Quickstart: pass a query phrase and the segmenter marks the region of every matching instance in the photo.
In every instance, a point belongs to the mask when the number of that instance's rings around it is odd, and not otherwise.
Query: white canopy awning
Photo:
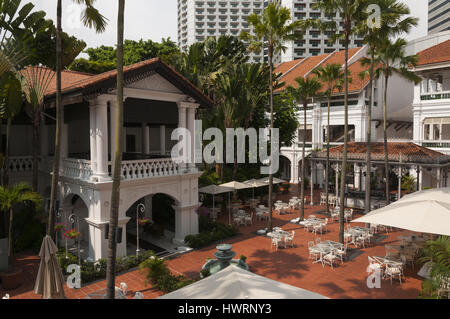
[[[214,195],[219,194],[231,192],[233,191],[233,188],[226,187],[217,185],[208,185],[208,186],[200,188],[199,191],[201,193],[210,194]]]
[[[220,185],[220,186],[235,189],[235,190],[246,189],[251,188],[252,186],[247,184],[235,181],[233,181],[231,182],[225,183]]]
[[[157,299],[329,299],[322,295],[306,290],[289,285],[258,275],[233,265],[231,265],[226,268],[212,275],[185,287],[160,297]]]
[[[287,181],[273,177],[273,184],[287,183],[285,182]],[[269,183],[269,177],[265,177],[265,178],[258,179],[257,181],[259,181],[266,184],[267,186]]]
[[[420,191],[415,193],[409,194],[397,201],[385,207],[373,211],[364,216],[354,220],[351,222],[373,223],[419,232],[444,235],[450,236],[450,188],[440,188]]]

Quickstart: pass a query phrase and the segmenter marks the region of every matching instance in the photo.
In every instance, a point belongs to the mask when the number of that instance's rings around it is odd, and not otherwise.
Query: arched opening
[[[280,167],[279,172],[280,170],[280,175],[281,179],[283,179],[289,181],[291,180],[291,164],[290,160],[286,157],[281,155],[280,158]]]
[[[89,257],[93,258],[93,247],[90,240],[89,225],[86,220],[89,216],[89,210],[83,199],[79,195],[73,194],[66,197],[55,222],[64,224],[66,230],[74,229],[80,233],[80,254],[82,259],[86,259]],[[59,231],[58,242],[58,246],[64,247],[67,239],[67,247],[69,252],[77,256],[78,256],[78,243],[76,239],[64,238],[63,233]]]
[[[145,196],[135,202],[126,212],[126,216],[130,218],[126,226],[126,239],[127,255],[131,255],[136,254],[139,244],[139,251],[150,250],[154,251],[157,255],[162,256],[168,253],[168,251],[173,249],[172,240],[175,234],[175,211],[173,207],[177,202],[170,195],[159,193]],[[147,219],[151,222],[146,222]]]

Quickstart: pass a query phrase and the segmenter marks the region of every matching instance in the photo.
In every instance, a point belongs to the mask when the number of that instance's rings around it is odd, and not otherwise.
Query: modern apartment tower
[[[310,29],[304,35],[302,40],[296,41],[291,41],[286,44],[287,50],[276,58],[277,62],[285,62],[307,57],[330,53],[335,51],[344,49],[343,43],[330,42],[329,39],[333,32],[325,34],[320,31],[320,30]],[[325,14],[313,8],[314,0],[265,0],[264,3],[265,7],[270,2],[276,1],[282,6],[291,9],[292,21],[307,19],[326,19]],[[355,36],[351,38],[350,48],[354,48],[363,46],[363,42],[361,38]],[[338,14],[332,19],[339,22],[341,29],[342,27]]]
[[[450,0],[429,0],[428,11],[428,33],[430,34],[450,30]]]
[[[178,43],[179,47],[182,51],[186,51],[190,45],[196,42],[202,41],[211,36],[231,35],[237,37],[243,31],[251,32],[251,29],[247,21],[247,17],[254,12],[258,14],[262,12],[263,6],[263,0],[178,0]],[[263,62],[263,55],[262,54],[250,54],[250,62]]]

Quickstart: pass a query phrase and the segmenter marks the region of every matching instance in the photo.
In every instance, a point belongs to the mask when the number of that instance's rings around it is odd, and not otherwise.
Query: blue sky
[[[151,39],[155,41],[159,41],[163,38],[169,37],[176,42],[177,38],[177,0],[126,0],[125,31],[125,38],[134,40],[145,39]],[[86,41],[89,47],[93,47],[101,45],[114,45],[116,41],[117,0],[98,0],[96,5],[101,12],[109,19],[109,24],[105,33],[101,34],[97,34],[93,31],[85,28],[77,21],[78,17],[75,4],[74,6],[70,0],[63,0],[64,31]],[[409,6],[413,16],[420,18],[419,27],[414,29],[406,38],[410,40],[427,34],[427,24],[428,0],[400,0]],[[55,20],[56,12],[56,0],[28,0],[35,4],[37,9],[46,11],[50,18]]]

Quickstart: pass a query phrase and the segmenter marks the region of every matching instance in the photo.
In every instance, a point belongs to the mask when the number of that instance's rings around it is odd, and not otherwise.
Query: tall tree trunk
[[[269,139],[270,149],[272,146],[272,132],[274,123],[273,106],[273,45],[271,42],[268,49],[269,67],[270,72],[269,77],[269,90],[270,118],[270,126]],[[269,179],[268,204],[269,210],[268,227],[268,231],[271,232],[273,225],[272,214],[273,206],[272,208],[273,198],[273,175],[270,166]],[[272,165],[272,160],[270,160],[270,165]],[[272,158],[272,152],[270,151]]]
[[[11,121],[12,121],[9,117],[7,121],[6,136],[6,141],[5,150],[4,161],[3,166],[4,164],[3,186],[4,184],[6,188],[7,187],[9,183],[9,141],[10,135]]]
[[[62,30],[62,26],[61,22],[62,18],[62,0],[58,0],[57,5],[57,9],[56,52],[56,122],[55,145],[52,180],[51,189],[47,230],[47,235],[51,236],[54,240],[54,229],[53,225],[54,221],[53,211],[56,198],[59,178],[61,145],[61,127],[63,119],[62,114],[61,80],[62,60],[62,45],[61,40]]]
[[[37,192],[38,186],[38,175],[39,153],[39,139],[40,119],[40,110],[36,109],[33,114],[34,117],[33,122],[33,153],[32,184],[32,188],[34,192]]]
[[[328,215],[330,213],[329,208],[329,171],[330,143],[330,112],[331,98],[331,94],[328,98],[328,103],[327,124],[327,148],[326,169],[325,185],[326,189],[326,209]]]
[[[390,202],[389,189],[389,169],[388,154],[387,133],[387,98],[388,80],[388,76],[385,76],[384,100],[384,111],[383,109],[384,117],[384,138],[385,168],[385,177],[386,179],[385,186],[387,206]]]
[[[367,121],[368,123],[366,140],[367,142],[366,165],[365,190],[365,214],[371,211],[371,130],[372,106],[374,98],[373,96],[374,66],[374,55],[372,50],[371,56],[370,75],[369,73],[370,78],[369,85],[369,103],[367,117]]]
[[[339,227],[339,241],[344,244],[344,219],[345,189],[345,185],[347,165],[347,155],[348,133],[348,53],[349,35],[350,33],[348,28],[345,35],[345,51],[344,84],[344,88],[345,92],[344,99],[344,144],[341,174],[340,189],[340,204]],[[346,20],[347,29],[350,24],[350,18],[346,16]]]
[[[12,243],[12,239],[13,241],[12,235],[13,217],[13,212],[12,208],[10,209],[9,210],[9,221],[8,240],[8,266],[11,266],[12,264],[12,248],[13,250]]]
[[[301,184],[300,197],[301,201],[300,206],[300,217],[299,221],[303,221],[304,219],[304,209],[305,203],[304,199],[305,193],[305,162],[306,134],[307,134],[306,127],[306,114],[307,102],[303,102],[304,116],[303,140],[302,150],[302,154],[301,175]]]
[[[118,221],[120,197],[120,183],[123,142],[123,65],[124,51],[123,47],[124,43],[124,20],[125,0],[119,0],[117,40],[117,98],[116,131],[116,149],[113,173],[113,181],[111,199],[111,205],[107,257],[107,290],[106,299],[115,299],[115,274],[116,248],[116,230],[118,226]]]

